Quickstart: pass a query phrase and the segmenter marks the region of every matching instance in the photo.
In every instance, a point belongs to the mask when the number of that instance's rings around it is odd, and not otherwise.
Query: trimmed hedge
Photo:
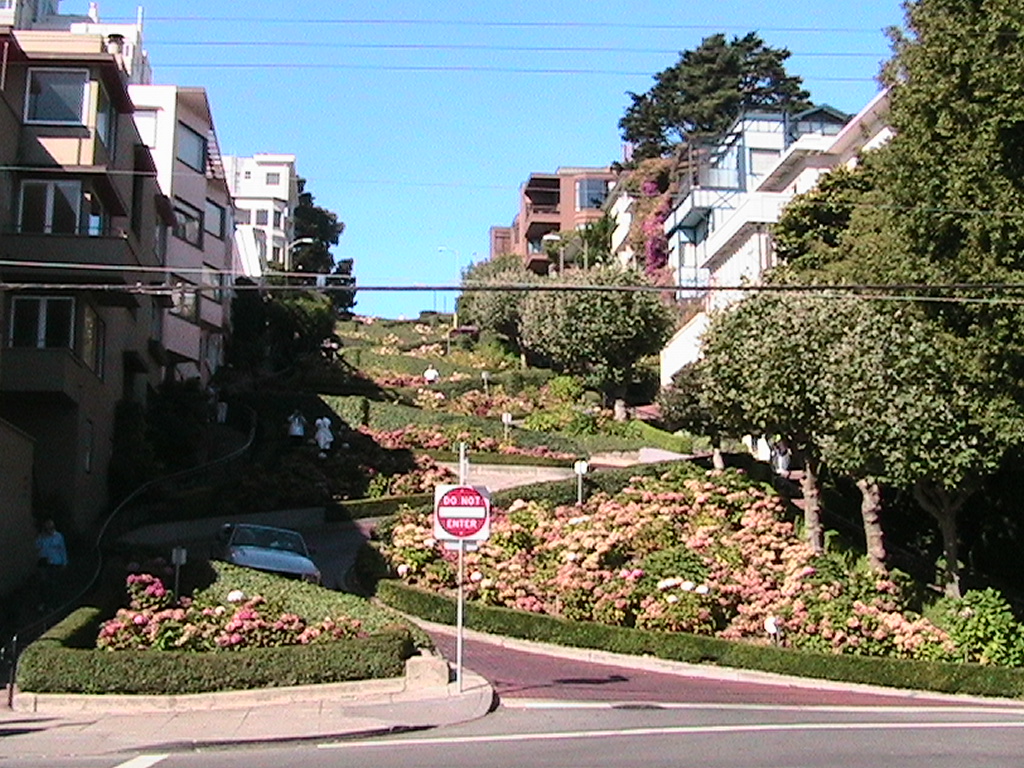
[[[349,397],[328,395],[323,397],[324,402],[339,416],[364,407],[362,403],[351,403],[352,399],[364,401],[368,410],[368,426],[378,430],[392,431],[413,425],[442,429],[449,427],[464,429],[501,440],[504,435],[504,425],[497,419],[489,419],[435,411],[427,411],[416,407]],[[579,455],[585,453],[574,440],[560,436],[517,429],[512,432],[514,444],[526,447],[546,446],[552,450]]]
[[[649,655],[669,660],[767,672],[818,679],[949,693],[1014,698],[1024,697],[1024,669],[966,664],[952,664],[850,655],[823,655],[681,633],[664,633],[567,620],[540,614],[521,612],[469,602],[465,607],[465,626],[479,631],[566,646],[596,649],[631,655]],[[377,596],[383,603],[401,611],[436,623],[455,624],[456,605],[453,599],[388,580],[378,583]]]
[[[386,496],[372,499],[361,499],[340,501],[326,510],[326,518],[328,522],[369,518],[386,517],[394,514],[403,505],[415,507],[433,503],[433,493],[427,493],[423,494]]]
[[[17,682],[20,690],[41,693],[124,694],[155,694],[166,695],[327,683],[402,676],[404,661],[415,653],[411,634],[403,629],[388,630],[368,637],[296,646],[203,653],[164,651],[103,651],[85,647],[85,638],[95,638],[101,618],[99,609],[88,607],[77,610],[25,649],[19,660]]]
[[[478,452],[474,451],[469,453],[469,457],[471,465],[542,466],[572,468],[576,459],[565,459],[548,456],[536,456],[521,454],[506,454]],[[426,450],[421,452],[440,462],[458,462],[459,458],[458,454],[452,451]]]

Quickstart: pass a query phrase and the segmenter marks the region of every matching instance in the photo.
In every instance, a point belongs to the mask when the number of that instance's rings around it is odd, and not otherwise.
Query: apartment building
[[[290,246],[294,240],[294,211],[299,201],[296,155],[263,153],[248,157],[225,156],[223,162],[229,190],[234,200],[235,212],[237,258],[245,275],[255,277],[265,274],[269,268],[287,271],[292,269]]]
[[[233,256],[234,212],[207,93],[204,88],[167,85],[131,85],[128,90],[135,107],[134,120],[142,140],[154,157],[160,189],[169,201],[173,212],[173,224],[166,245],[167,286],[171,289],[174,303],[163,319],[163,343],[168,355],[168,375],[180,381],[197,379],[205,385],[223,362],[224,338],[229,329],[231,290],[235,275]]]
[[[0,278],[6,287],[0,294],[0,418],[18,430],[0,429],[0,456],[32,440],[33,490],[41,511],[56,515],[64,529],[88,530],[107,507],[107,482],[114,442],[115,413],[121,403],[144,402],[149,390],[160,382],[164,357],[161,344],[163,239],[160,234],[174,222],[171,207],[160,193],[152,158],[135,127],[122,57],[108,51],[108,40],[101,36],[56,31],[0,29],[0,49],[4,56],[0,93]],[[19,514],[5,508],[5,525]]]
[[[534,173],[521,185],[519,212],[510,227],[492,227],[490,231],[490,258],[505,253],[515,253],[522,257],[527,268],[539,274],[546,274],[552,266],[550,256],[543,240],[544,236],[578,229],[601,218],[604,214],[603,208],[616,175],[609,167],[560,167],[553,173]]]
[[[768,112],[752,112],[740,117],[723,137],[711,144],[693,149],[689,176],[683,181],[673,208],[664,225],[670,248],[669,266],[682,289],[678,297],[691,305],[691,316],[661,352],[660,379],[665,386],[677,370],[699,358],[701,338],[709,325],[711,313],[743,298],[744,291],[722,289],[757,282],[763,273],[776,264],[770,229],[792,197],[811,190],[824,172],[841,165],[854,166],[861,152],[883,145],[892,134],[886,122],[888,93],[881,92],[857,115],[852,117],[824,105],[796,115]]]

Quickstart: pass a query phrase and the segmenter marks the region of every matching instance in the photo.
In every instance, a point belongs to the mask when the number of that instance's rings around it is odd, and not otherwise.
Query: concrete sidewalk
[[[437,678],[442,667],[447,681],[447,664],[439,659],[428,659],[419,669],[409,668],[404,678],[288,688],[175,696],[86,696],[15,694],[15,710],[0,709],[0,758],[34,759],[180,751],[204,747],[311,740],[326,741],[401,732],[455,724],[485,716],[495,705],[494,692],[487,680],[465,670],[461,687],[456,682],[442,682]]]

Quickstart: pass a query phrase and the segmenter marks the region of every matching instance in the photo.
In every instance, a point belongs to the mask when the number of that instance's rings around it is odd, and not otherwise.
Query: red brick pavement
[[[840,690],[826,690],[756,682],[719,680],[595,663],[506,648],[494,643],[466,638],[464,646],[464,666],[487,679],[501,698],[521,698],[595,702],[745,704],[845,706],[948,706],[951,702],[938,699],[921,699],[897,694],[889,695]],[[453,663],[456,657],[455,635],[437,632],[432,636],[440,652]]]

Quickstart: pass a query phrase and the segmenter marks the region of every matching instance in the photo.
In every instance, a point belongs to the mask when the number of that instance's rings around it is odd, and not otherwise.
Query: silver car
[[[311,583],[320,584],[322,574],[310,558],[310,552],[301,534],[295,531],[268,526],[241,523],[224,525],[219,536],[222,546],[222,558],[228,563],[301,579]]]

